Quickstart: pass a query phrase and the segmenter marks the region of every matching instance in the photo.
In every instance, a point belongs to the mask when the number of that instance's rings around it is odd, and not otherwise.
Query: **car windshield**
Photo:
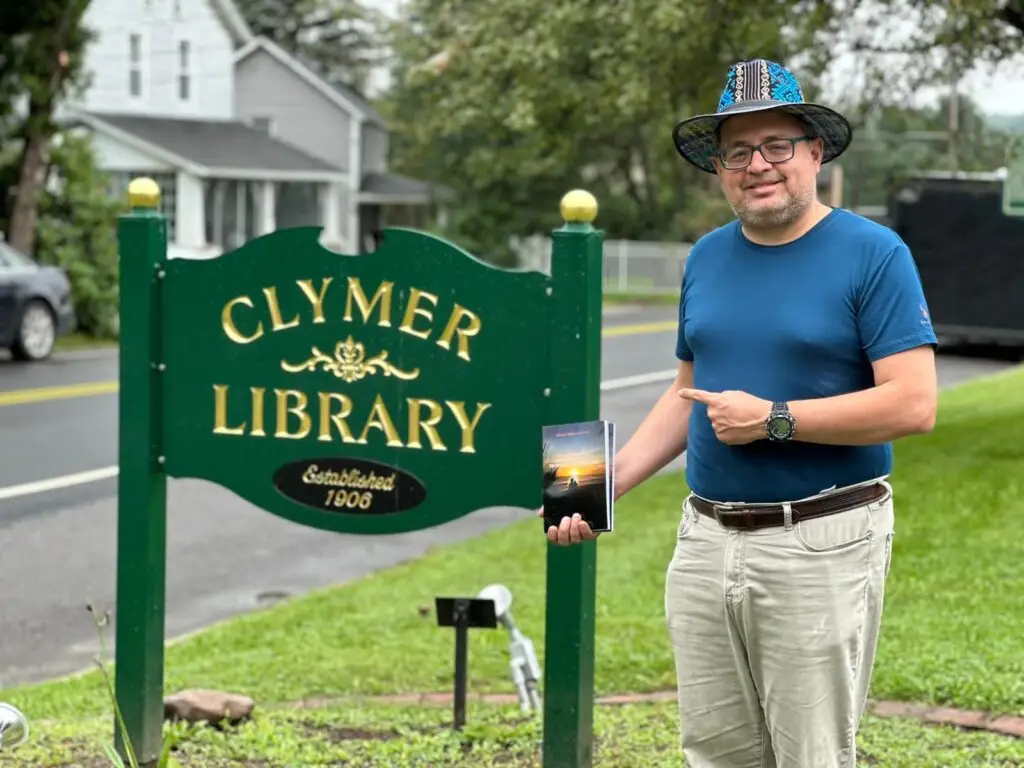
[[[13,268],[31,268],[36,266],[35,262],[25,255],[5,243],[0,242],[0,263]]]

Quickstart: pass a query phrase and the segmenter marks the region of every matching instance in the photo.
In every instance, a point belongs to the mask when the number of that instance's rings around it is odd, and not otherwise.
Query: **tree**
[[[951,160],[956,162],[955,171],[991,171],[1005,164],[1011,141],[1009,134],[990,126],[982,117],[973,101],[969,97],[961,96],[956,103],[959,128],[952,137],[954,151],[951,156],[948,129],[949,99],[941,99],[934,108],[909,108],[891,105],[868,105],[851,107],[851,113],[868,115],[858,141],[853,144],[843,159],[847,190],[843,203],[851,207],[886,204],[891,184],[889,179],[898,179],[905,174],[931,170],[950,170]]]
[[[20,132],[22,147],[19,177],[9,224],[8,238],[13,246],[26,253],[34,252],[39,194],[48,169],[48,144],[57,129],[54,119],[54,109],[81,74],[81,54],[92,36],[83,26],[82,20],[90,0],[40,0],[34,4],[39,15],[32,18],[39,26],[26,34],[13,59],[14,68],[10,74],[28,97],[28,113]]]
[[[412,0],[390,39],[397,58],[391,91],[384,107],[394,126],[392,168],[445,184],[457,191],[448,233],[488,257],[499,255],[511,234],[530,235],[557,225],[556,200],[568,187],[583,184],[600,197],[602,226],[614,238],[691,239],[732,216],[709,176],[687,166],[671,149],[670,130],[679,117],[714,109],[730,62],[762,56],[785,61],[800,74],[807,99],[817,98],[819,79],[839,50],[851,50],[863,65],[873,104],[899,104],[908,89],[945,81],[972,61],[999,61],[1021,49],[1020,19],[1024,17],[1024,0],[760,0],[635,0],[619,3],[602,0],[503,0]],[[902,41],[882,40],[878,30],[889,30],[899,15],[922,19]],[[900,66],[884,67],[895,56]]]
[[[79,330],[94,337],[113,338],[118,335],[118,269],[117,216],[126,210],[125,200],[110,196],[108,178],[97,170],[95,157],[89,137],[66,130],[54,140],[49,178],[53,182],[40,195],[38,227],[39,255],[41,261],[63,267],[69,274]]]
[[[398,60],[386,109],[394,128],[394,168],[453,187],[458,195],[453,229],[460,240],[479,244],[485,255],[501,248],[511,234],[532,234],[557,224],[557,200],[570,185],[585,184],[602,202],[602,226],[613,236],[664,239],[692,236],[686,213],[702,203],[710,178],[674,156],[669,133],[681,115],[714,109],[729,63],[761,55],[780,59],[807,49],[815,29],[828,21],[831,7],[814,2],[726,0],[635,0],[620,4],[604,0],[544,1],[412,0],[406,17],[390,38]],[[820,65],[808,58],[802,73],[812,80]]]
[[[1024,0],[817,0],[833,7],[828,27],[820,31],[818,43],[831,51],[852,53],[857,57],[866,88],[864,99],[896,102],[924,86],[948,85],[974,66],[997,64],[1024,50]]]
[[[379,62],[380,50],[377,29],[380,22],[379,15],[356,0],[238,0],[238,6],[254,34],[268,38],[312,66],[330,82],[347,86],[359,92],[364,92],[370,69]]]

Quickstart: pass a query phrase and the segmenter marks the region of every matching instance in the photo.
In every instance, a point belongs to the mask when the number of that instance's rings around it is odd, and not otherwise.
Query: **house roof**
[[[329,100],[354,118],[372,123],[387,130],[387,122],[377,109],[365,98],[352,89],[340,84],[329,83],[312,63],[305,62],[265,37],[259,36],[252,39],[234,53],[236,65],[260,49],[264,51],[305,81]]]
[[[370,173],[363,176],[360,189],[360,199],[364,202],[406,202],[413,203],[426,202],[432,199],[443,199],[449,196],[450,190],[444,187],[397,174],[387,173]]]
[[[233,0],[211,0],[212,8],[232,37],[236,45],[244,45],[253,39],[253,33]]]
[[[89,112],[75,115],[85,124],[126,144],[202,177],[217,176],[240,178],[291,180],[336,180],[344,178],[345,171],[290,145],[271,137],[265,132],[238,121],[204,120]]]

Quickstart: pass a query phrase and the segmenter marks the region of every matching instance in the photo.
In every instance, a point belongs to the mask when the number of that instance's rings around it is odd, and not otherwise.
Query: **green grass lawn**
[[[515,594],[513,613],[543,659],[545,541],[534,518],[350,584],[320,591],[222,624],[167,648],[167,692],[187,687],[218,688],[252,695],[259,705],[253,722],[231,733],[203,729],[188,733],[178,755],[185,766],[422,765],[535,765],[540,735],[537,719],[522,720],[516,707],[473,705],[470,728],[459,737],[445,729],[449,711],[336,703],[330,708],[298,709],[289,702],[370,694],[451,690],[452,632],[438,628],[430,607],[437,594],[474,594],[487,583],[504,582]],[[909,439],[898,445],[894,478],[898,529],[872,696],[1024,714],[1024,545],[1017,528],[1024,515],[1024,369],[943,392],[937,428],[932,434]],[[671,689],[675,681],[663,612],[663,577],[672,549],[685,482],[677,473],[655,478],[620,503],[616,533],[600,540],[596,684],[598,694]],[[110,735],[110,714],[100,675],[94,674],[0,693],[0,698],[21,707],[35,723],[32,746],[0,759],[0,766],[105,765],[87,761]],[[914,721],[868,719],[860,749],[883,766],[1024,766],[1024,742],[921,725]],[[598,764],[612,767],[679,765],[673,706],[663,704],[597,708]],[[470,684],[472,692],[512,692],[504,633],[476,630],[470,640]]]
[[[75,332],[57,338],[55,344],[55,349],[61,351],[96,348],[113,347],[117,346],[117,341],[110,339],[101,339],[81,333]]]

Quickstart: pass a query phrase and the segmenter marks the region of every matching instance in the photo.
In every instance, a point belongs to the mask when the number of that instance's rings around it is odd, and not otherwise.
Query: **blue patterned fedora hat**
[[[822,162],[829,162],[842,154],[849,145],[853,134],[852,126],[840,113],[822,105],[805,102],[800,84],[791,71],[778,63],[762,59],[737,62],[729,70],[725,87],[716,112],[697,116],[678,122],[673,131],[674,144],[680,155],[695,166],[710,173],[716,173],[712,160],[718,148],[717,130],[722,121],[733,115],[767,110],[778,109],[791,113],[804,121],[815,135],[823,140],[824,150]]]

